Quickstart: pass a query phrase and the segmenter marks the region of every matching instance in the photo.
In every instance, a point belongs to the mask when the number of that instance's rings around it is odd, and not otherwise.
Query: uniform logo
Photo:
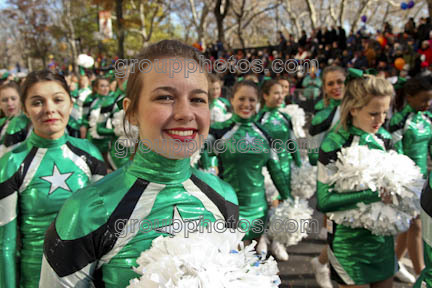
[[[52,194],[57,188],[61,188],[67,191],[68,191],[72,192],[66,181],[73,173],[74,172],[66,173],[61,174],[55,163],[54,164],[53,171],[51,176],[44,176],[40,177],[41,179],[50,183],[50,189],[48,193],[48,195]]]

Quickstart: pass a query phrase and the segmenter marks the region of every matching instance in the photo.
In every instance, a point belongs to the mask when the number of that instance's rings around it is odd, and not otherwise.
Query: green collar
[[[39,136],[33,131],[32,132],[29,138],[30,143],[34,146],[41,148],[49,148],[58,147],[66,143],[67,141],[67,136],[65,132],[60,138],[53,140],[44,138]]]
[[[173,159],[169,159],[153,151],[142,151],[137,147],[137,152],[134,157],[132,163],[128,168],[128,172],[137,177],[153,182],[164,184],[172,184],[181,183],[187,180],[191,176],[192,172],[189,158],[181,159],[177,160]]]
[[[234,112],[232,115],[232,120],[237,123],[241,123],[246,124],[253,123],[255,121],[256,115],[249,117],[251,118],[246,119],[242,118],[236,114]]]

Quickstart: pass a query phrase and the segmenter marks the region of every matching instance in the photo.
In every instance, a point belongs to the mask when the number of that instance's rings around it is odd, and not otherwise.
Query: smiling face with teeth
[[[231,101],[234,113],[244,119],[248,119],[253,116],[256,112],[256,106],[258,101],[258,97],[257,90],[250,86],[244,85],[236,90]]]
[[[200,148],[200,139],[206,139],[209,130],[210,122],[210,115],[208,95],[208,84],[206,72],[200,73],[199,69],[185,77],[183,72],[179,73],[174,73],[171,79],[168,73],[156,73],[153,68],[149,73],[141,73],[142,88],[139,96],[137,109],[133,109],[137,113],[133,113],[130,118],[131,123],[139,126],[140,138],[147,147],[149,142],[152,144],[151,150],[156,152],[168,158],[176,159],[180,159],[188,157],[195,151]],[[125,110],[127,111],[130,101],[127,97],[124,101]],[[186,64],[184,58],[178,59],[183,62],[183,68]],[[193,140],[196,144],[190,143]]]

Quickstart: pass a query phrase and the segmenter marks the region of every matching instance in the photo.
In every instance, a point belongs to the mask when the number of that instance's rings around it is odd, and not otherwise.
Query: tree
[[[24,54],[28,54],[28,56],[38,58],[41,60],[43,67],[47,67],[47,58],[52,46],[52,42],[50,38],[50,28],[52,23],[52,19],[48,4],[46,1],[16,0],[9,0],[8,4],[11,7],[3,10],[4,15],[14,21],[18,24],[18,31],[25,43]]]
[[[223,21],[228,14],[228,11],[230,7],[230,0],[217,0],[214,9],[214,14],[215,14],[218,33],[218,41],[225,43],[224,31],[225,33]]]

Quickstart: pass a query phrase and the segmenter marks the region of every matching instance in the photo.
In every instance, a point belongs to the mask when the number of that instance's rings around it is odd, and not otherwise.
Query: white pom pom
[[[92,110],[89,117],[89,132],[93,139],[103,139],[97,132],[97,125],[100,114],[100,108],[98,108]]]
[[[273,182],[269,173],[266,167],[263,167],[262,169],[262,173],[264,177],[264,182],[266,194],[266,199],[268,203],[270,203],[278,197],[279,193]]]
[[[307,200],[296,197],[294,201],[290,200],[286,200],[279,205],[274,211],[273,215],[270,217],[268,235],[275,241],[277,241],[287,246],[297,245],[302,239],[308,237],[308,230],[311,229],[313,209],[309,207]]]
[[[387,205],[382,202],[378,202],[367,205],[363,203],[357,204],[358,208],[345,211],[327,213],[328,217],[336,222],[353,228],[362,227],[377,235],[394,235],[406,231],[409,227],[410,220],[418,216],[420,208],[419,197],[422,186],[424,182],[420,169],[409,157],[399,154],[394,151],[387,152],[375,149],[370,149],[366,146],[354,146],[347,148],[343,148],[338,154],[338,161],[328,165],[337,172],[329,178],[330,184],[334,184],[334,190],[341,193],[346,192],[368,190],[377,191],[384,188],[392,194],[392,204]]]
[[[193,166],[194,168],[195,164],[197,164],[200,159],[201,155],[200,151],[198,149],[198,151],[191,155],[190,160],[192,168]]]
[[[137,126],[133,125],[131,125],[126,119],[125,127],[123,127],[123,121],[125,114],[124,110],[117,111],[119,112],[114,113],[113,118],[111,122],[113,127],[114,127],[114,132],[117,136],[123,140],[122,143],[125,147],[129,147],[134,146],[136,142],[137,141],[134,140],[139,138],[139,131]],[[127,137],[129,136],[125,133],[125,129],[127,130],[129,135],[130,135],[131,139]]]
[[[94,65],[94,61],[93,57],[89,56],[86,54],[81,54],[78,56],[77,63],[78,65],[83,67],[86,68],[90,68]]]
[[[265,261],[257,257],[254,251],[255,241],[243,249],[237,249],[244,246],[241,242],[244,233],[226,231],[222,233],[216,232],[211,233],[203,229],[203,233],[190,234],[190,238],[183,238],[181,234],[173,238],[160,236],[153,241],[151,249],[144,251],[137,260],[138,267],[133,268],[136,273],[140,274],[140,278],[130,280],[129,288],[158,287],[200,287],[204,288],[223,287],[258,287],[269,288],[278,287],[280,280],[277,274],[279,272],[276,261],[271,257]]]
[[[316,190],[317,172],[317,167],[310,165],[309,161],[304,160],[300,168],[293,164],[291,169],[291,195],[294,197],[298,197],[302,199],[310,199],[314,195]]]
[[[291,121],[293,125],[293,131],[296,137],[297,138],[301,138],[306,137],[306,135],[303,128],[306,122],[305,117],[305,113],[303,109],[296,104],[290,104],[279,110],[289,115],[291,117]]]

